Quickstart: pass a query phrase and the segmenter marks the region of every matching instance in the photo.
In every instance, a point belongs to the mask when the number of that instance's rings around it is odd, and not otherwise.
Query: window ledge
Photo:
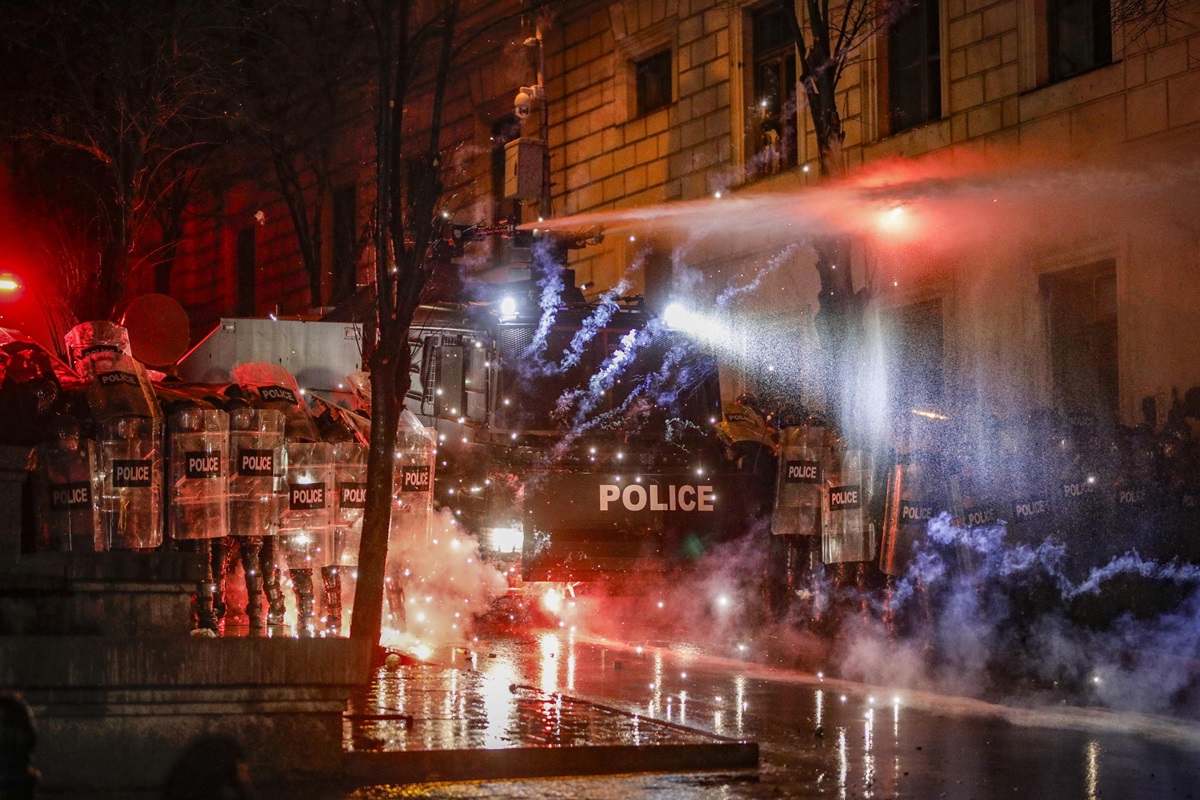
[[[872,160],[876,158],[920,155],[952,144],[952,132],[950,118],[943,117],[882,137],[876,141],[864,144],[864,156]]]
[[[1123,92],[1126,87],[1125,75],[1122,69],[1123,59],[1114,61],[1059,80],[1045,83],[1017,95],[1019,106],[1019,121],[1023,123],[1046,115],[1063,111],[1082,103]]]
[[[1123,63],[1123,59],[1114,59],[1112,61],[1092,67],[1070,75],[1055,79],[1047,78],[1044,82],[1037,86],[1021,93],[1022,96],[1034,93],[1049,88],[1068,83],[1121,64]]]

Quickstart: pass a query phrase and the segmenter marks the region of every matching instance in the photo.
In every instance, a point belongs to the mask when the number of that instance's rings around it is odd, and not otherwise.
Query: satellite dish
[[[190,342],[190,323],[186,312],[178,302],[165,294],[146,294],[131,300],[122,317],[121,323],[128,331],[132,355],[148,367],[164,369],[174,365],[186,352]]]

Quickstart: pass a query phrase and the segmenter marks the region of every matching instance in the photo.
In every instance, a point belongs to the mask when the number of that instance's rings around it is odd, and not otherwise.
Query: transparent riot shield
[[[353,442],[345,442],[334,445],[333,456],[336,481],[336,491],[334,499],[334,516],[333,535],[327,554],[327,564],[332,566],[351,567],[358,565],[358,555],[366,503],[367,447]]]
[[[314,601],[313,570],[324,565],[326,557],[325,550],[330,537],[333,518],[334,473],[332,461],[332,445],[322,442],[310,443],[288,442],[285,447],[286,471],[286,497],[281,517],[276,557],[281,568],[286,569],[296,595],[297,605],[297,629],[303,633],[314,633]]]
[[[433,430],[424,427],[413,414],[406,409],[402,413],[398,428],[393,493],[394,506],[393,513],[392,534],[417,544],[428,544],[432,537],[433,487],[435,467],[435,442]]]
[[[1002,536],[994,495],[976,459],[968,456],[959,458],[956,469],[948,470],[945,488],[948,494],[950,512],[956,526],[978,533],[986,532],[990,538],[998,538]],[[959,565],[965,572],[972,573],[976,568],[976,557],[975,548],[969,545],[966,539],[960,538],[956,548]]]
[[[907,571],[920,542],[925,539],[929,522],[939,514],[948,509],[944,474],[928,459],[910,458],[894,466],[889,475],[880,548],[880,570],[889,576],[903,575]]]
[[[296,379],[282,366],[265,362],[252,362],[234,367],[230,375],[238,385],[248,390],[256,407],[274,409],[282,412],[286,419],[286,433],[289,440],[315,442],[319,441],[320,437]]]
[[[335,485],[333,518],[334,522],[326,552],[326,563],[321,567],[326,611],[325,618],[328,632],[339,635],[343,626],[343,609],[350,607],[355,583],[366,501],[367,446],[352,442],[342,442],[333,446]]]
[[[406,623],[405,590],[410,581],[419,579],[409,573],[414,553],[431,548],[433,539],[433,488],[436,452],[434,431],[423,426],[412,413],[404,408],[398,425],[393,482],[393,506],[389,536],[385,583],[387,619],[402,628]]]
[[[230,532],[236,536],[274,536],[279,528],[284,472],[283,454],[285,418],[282,412],[272,409],[242,408],[230,412],[230,457],[232,466],[229,484],[230,500]]]
[[[229,417],[225,411],[218,409],[186,408],[172,415],[168,420],[169,448],[169,535],[175,539],[214,539],[229,535]]]
[[[771,526],[772,533],[778,535],[820,536],[821,530],[822,489],[825,476],[834,465],[832,436],[826,427],[812,425],[786,428],[781,435],[781,451],[777,477],[775,506]]]
[[[284,434],[286,421],[282,412],[272,409],[241,408],[230,412],[230,532],[237,538],[247,593],[246,613],[250,627],[256,629],[263,627],[262,604],[264,593],[269,603],[268,623],[282,624],[285,611],[279,573],[275,563],[275,547],[280,520],[284,481]]]
[[[59,430],[55,441],[35,446],[31,459],[31,479],[33,484],[37,524],[36,545],[39,551],[73,551],[98,552],[108,549],[107,532],[101,528],[98,505],[99,489],[95,453],[92,442],[80,438],[77,424]]]
[[[160,546],[163,537],[162,488],[163,457],[160,424],[156,419],[141,417],[120,417],[101,421],[97,425],[98,471],[100,483],[99,502],[102,536],[106,537],[112,549],[150,549]]]
[[[80,373],[84,375],[83,362],[94,355],[106,353],[112,356],[119,354],[132,355],[128,331],[122,326],[108,321],[100,320],[78,324],[64,335],[64,339],[71,365]]]
[[[148,417],[161,420],[161,413],[145,368],[128,353],[128,336],[123,328],[107,323],[82,323],[68,333],[66,339],[76,370],[88,381],[87,394],[88,404],[96,420],[107,420],[123,417]]]
[[[871,474],[860,451],[850,449],[841,456],[839,470],[826,478],[823,502],[824,522],[822,537],[822,560],[827,564],[873,560],[875,556],[874,532],[870,523],[869,507],[872,496]]]
[[[286,473],[285,500],[282,511],[279,532],[281,540],[280,566],[290,569],[320,567],[325,559],[324,549],[332,522],[334,482],[332,446],[324,442],[308,443],[288,442],[285,447]]]

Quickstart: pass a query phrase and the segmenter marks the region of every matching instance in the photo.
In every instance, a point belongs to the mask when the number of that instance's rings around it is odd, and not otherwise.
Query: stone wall
[[[190,741],[201,734],[224,734],[241,744],[256,782],[274,783],[337,775],[342,765],[342,716],[351,686],[367,679],[369,652],[347,639],[192,639],[185,636],[136,639],[97,637],[0,637],[0,687],[20,691],[33,710],[40,734],[34,759],[47,789],[66,791],[74,789],[153,789],[160,786],[171,764]]]

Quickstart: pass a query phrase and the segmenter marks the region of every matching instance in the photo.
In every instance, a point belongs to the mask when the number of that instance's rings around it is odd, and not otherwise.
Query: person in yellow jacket
[[[770,415],[765,412],[754,395],[743,393],[732,402],[723,403],[721,420],[716,427],[717,432],[726,447],[730,457],[740,472],[773,476],[777,451],[777,432],[770,419]]]

